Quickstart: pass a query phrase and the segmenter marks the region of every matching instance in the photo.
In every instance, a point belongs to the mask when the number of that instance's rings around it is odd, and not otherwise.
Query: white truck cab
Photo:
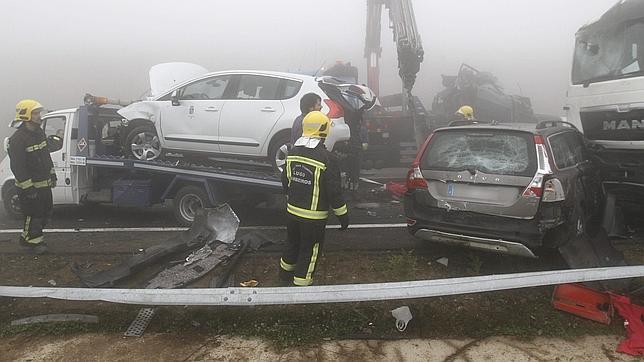
[[[564,108],[567,120],[582,131],[594,150],[598,160],[603,167],[602,177],[605,191],[621,194],[624,199],[644,199],[644,2],[637,0],[620,0],[597,20],[582,27],[577,32],[572,66],[571,79]]]

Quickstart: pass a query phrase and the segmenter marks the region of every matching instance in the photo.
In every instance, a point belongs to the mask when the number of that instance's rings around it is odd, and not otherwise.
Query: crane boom
[[[417,74],[424,57],[424,53],[420,36],[418,32],[411,0],[367,0],[367,19],[365,49],[365,55],[368,65],[368,86],[379,95],[379,61],[381,54],[381,17],[383,4],[389,11],[390,27],[393,32],[393,39],[396,44],[399,72],[404,90],[408,93],[413,88]]]

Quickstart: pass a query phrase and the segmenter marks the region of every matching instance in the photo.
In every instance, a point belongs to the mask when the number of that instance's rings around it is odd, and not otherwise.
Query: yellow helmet
[[[464,105],[457,110],[456,114],[462,115],[464,119],[469,120],[474,120],[474,111],[472,107],[467,105]]]
[[[325,138],[328,136],[330,125],[330,120],[327,115],[319,111],[312,111],[307,114],[304,118],[302,122],[302,137]]]
[[[25,99],[17,103],[16,107],[16,111],[15,122],[19,122],[32,121],[32,115],[35,111],[39,111],[44,108],[39,102],[31,99]]]

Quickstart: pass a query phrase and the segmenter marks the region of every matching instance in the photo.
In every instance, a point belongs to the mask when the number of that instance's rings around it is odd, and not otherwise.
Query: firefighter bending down
[[[43,108],[39,102],[32,100],[22,100],[16,106],[16,116],[11,125],[18,128],[9,140],[8,152],[10,159],[10,166],[14,176],[21,209],[24,216],[24,224],[23,231],[20,237],[20,243],[30,251],[39,254],[46,252],[46,246],[43,240],[43,230],[50,215],[53,207],[52,193],[51,189],[56,186],[56,177],[49,151],[45,133],[41,127],[41,112]]]
[[[287,244],[280,262],[280,279],[283,285],[310,286],[312,282],[318,256],[323,243],[329,208],[338,217],[341,224],[340,230],[348,229],[349,222],[348,209],[342,195],[339,164],[336,158],[325,148],[324,141],[330,129],[330,120],[323,112],[313,111],[305,116],[302,122],[302,136],[295,143],[288,155],[282,177],[282,183],[287,199]]]

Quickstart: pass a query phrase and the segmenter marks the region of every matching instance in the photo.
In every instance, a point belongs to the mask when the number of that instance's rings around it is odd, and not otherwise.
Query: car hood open
[[[208,73],[207,69],[199,65],[190,63],[180,62],[171,62],[158,64],[151,67],[149,73],[151,97],[155,97],[168,90],[175,85],[190,79],[195,78]]]

